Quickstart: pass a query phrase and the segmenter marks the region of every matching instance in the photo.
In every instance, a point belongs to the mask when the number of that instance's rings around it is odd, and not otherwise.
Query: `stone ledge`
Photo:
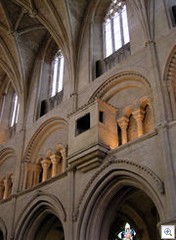
[[[94,145],[85,150],[73,155],[68,158],[68,162],[70,166],[75,168],[81,171],[82,172],[86,172],[90,170],[99,166],[107,154],[107,153],[109,149],[105,146],[99,145],[101,144],[97,144],[95,145]]]

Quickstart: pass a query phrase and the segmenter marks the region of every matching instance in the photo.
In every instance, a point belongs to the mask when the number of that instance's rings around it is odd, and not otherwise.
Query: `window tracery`
[[[105,48],[105,57],[107,57],[111,55],[111,54],[119,49],[130,41],[129,35],[128,22],[127,15],[126,2],[123,0],[113,0],[109,7],[104,20],[104,28]]]

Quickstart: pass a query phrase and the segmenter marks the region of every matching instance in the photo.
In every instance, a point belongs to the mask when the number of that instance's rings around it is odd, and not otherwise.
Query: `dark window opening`
[[[43,174],[42,169],[39,174],[39,183],[41,183],[42,182],[42,178]]]
[[[118,144],[119,146],[122,145],[122,134],[121,129],[117,124],[118,137]]]
[[[80,134],[84,132],[89,129],[90,129],[90,113],[89,113],[84,116],[76,120],[76,135]]]
[[[44,99],[41,103],[40,113],[40,117],[47,113],[48,110],[47,107],[48,109],[47,105],[47,101],[45,100]]]
[[[104,123],[104,112],[100,111],[99,112],[99,122]]]
[[[0,240],[3,240],[4,239],[3,235],[3,232],[1,230],[0,233]]]
[[[172,10],[174,21],[174,26],[176,23],[176,6],[172,6]]]
[[[96,78],[97,78],[103,74],[104,70],[104,61],[102,60],[97,60],[96,63]]]

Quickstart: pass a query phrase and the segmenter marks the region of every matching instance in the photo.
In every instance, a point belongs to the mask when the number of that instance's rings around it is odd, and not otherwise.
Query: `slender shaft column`
[[[54,154],[50,156],[50,157],[52,164],[52,177],[55,177],[58,173],[58,168],[59,162],[61,158],[58,154]]]
[[[33,168],[33,164],[32,163],[28,163],[28,175],[27,182],[28,188],[31,188],[33,185],[33,175],[34,173]]]
[[[3,198],[4,192],[4,182],[2,181],[0,181],[0,200],[4,199]]]
[[[47,180],[48,176],[48,169],[50,165],[50,160],[48,159],[44,159],[46,160],[42,160],[41,162],[43,170],[42,181],[43,182]]]
[[[11,182],[9,178],[5,178],[4,181],[4,192],[3,199],[7,199],[10,193],[10,192],[11,188],[10,190],[11,186]]]
[[[134,112],[133,111],[133,115],[137,123],[138,133],[138,137],[142,136],[143,134],[143,125],[144,111],[140,109],[138,110]]]
[[[122,134],[122,144],[123,144],[127,143],[128,139],[127,141],[127,128],[129,120],[125,117],[123,117],[117,121],[119,126],[120,126]]]
[[[39,178],[41,169],[41,165],[39,164],[35,164],[34,173],[34,177],[33,184],[34,186],[39,183]]]
[[[24,162],[23,165],[24,173],[23,184],[22,188],[24,189],[28,188],[28,167],[29,163],[28,162]]]
[[[5,99],[7,94],[5,93],[3,93],[2,96],[3,99],[2,100],[1,110],[0,117],[0,124],[1,124],[4,111],[5,103]]]
[[[169,80],[168,87],[169,94],[171,105],[172,116],[175,121],[176,118],[176,98],[175,100],[174,92],[172,84],[172,80]]]

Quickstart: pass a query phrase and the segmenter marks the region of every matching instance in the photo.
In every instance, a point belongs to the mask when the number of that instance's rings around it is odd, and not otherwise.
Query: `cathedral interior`
[[[176,0],[0,0],[0,240],[119,240],[118,234],[128,222],[137,236],[124,239],[143,240],[161,240],[161,225],[176,225],[176,147]]]

